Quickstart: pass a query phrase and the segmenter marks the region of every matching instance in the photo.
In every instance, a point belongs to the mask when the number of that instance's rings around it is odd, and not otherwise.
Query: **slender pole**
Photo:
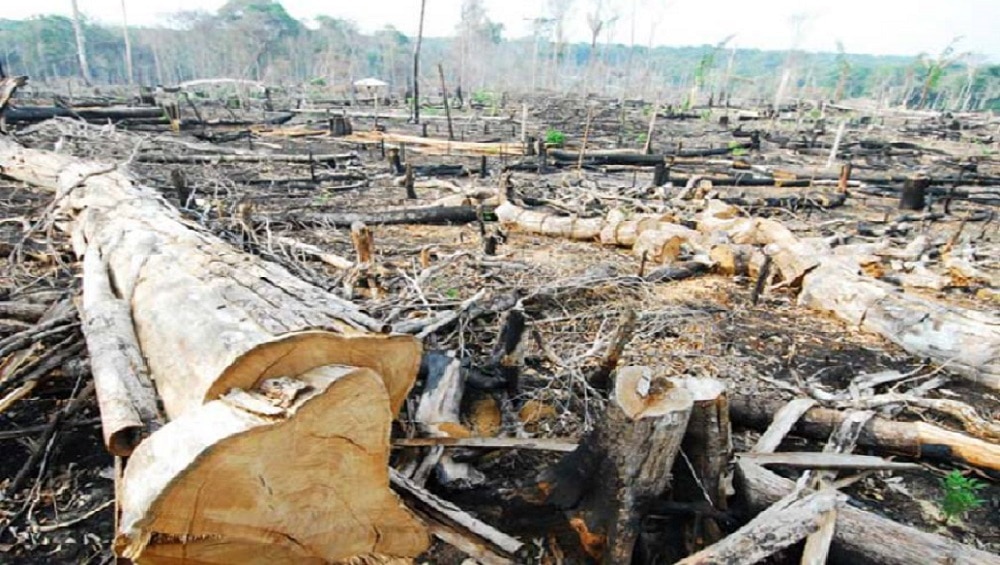
[[[591,122],[593,115],[594,106],[589,106],[587,114],[584,133],[582,148],[581,148],[577,165],[578,174],[582,168],[583,163],[586,152],[590,132]]]
[[[446,114],[449,136],[449,140],[454,140],[454,137],[452,121],[448,100],[448,96],[445,79],[443,68],[443,65],[439,62],[438,67],[444,103],[444,107]]]
[[[423,30],[426,0],[421,0],[421,4],[417,40],[414,52],[413,71],[413,91],[412,114],[415,125],[420,123],[419,106],[419,60],[422,42],[422,34]]]
[[[121,0],[122,14],[122,26],[125,49],[125,55],[127,82],[128,85],[132,85],[134,76],[133,71],[133,58],[130,37],[127,20],[126,0]]]
[[[84,32],[81,23],[81,16],[78,7],[77,0],[71,0],[71,4],[73,17],[72,23],[76,40],[77,52],[80,68],[81,76],[87,86],[91,86],[91,75],[87,59]]]

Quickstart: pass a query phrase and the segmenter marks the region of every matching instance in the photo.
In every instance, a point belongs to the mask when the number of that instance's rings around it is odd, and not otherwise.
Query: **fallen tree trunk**
[[[810,307],[831,312],[854,327],[881,335],[915,356],[930,358],[969,379],[1000,391],[1000,318],[989,313],[946,305],[908,294],[889,284],[861,274],[857,262],[848,257],[824,257],[817,268],[804,278],[798,302]]]
[[[1000,470],[1000,446],[956,432],[949,431],[925,422],[897,422],[876,417],[867,422],[862,429],[858,444],[864,447],[879,449],[918,458],[926,457],[955,462],[961,462],[989,469]],[[732,420],[735,424],[766,431],[775,416],[785,404],[780,401],[771,401],[755,396],[745,394],[731,393],[729,406]],[[850,413],[819,407],[813,407],[804,413],[792,429],[796,433],[813,439],[826,439]]]
[[[475,222],[481,217],[477,208],[466,206],[433,206],[427,207],[383,210],[378,212],[354,212],[297,214],[287,220],[302,225],[319,225],[341,227],[348,227],[357,222],[373,225],[390,225],[413,224],[435,225],[464,224]],[[483,207],[484,220],[489,220],[492,211],[490,207]],[[272,221],[281,221],[281,218],[275,217]]]
[[[19,106],[7,108],[6,117],[9,123],[34,123],[57,117],[63,117],[74,118],[78,116],[88,121],[101,122],[112,120],[157,119],[167,123],[167,119],[163,109],[159,107],[103,107],[87,108],[81,107],[72,109],[55,106]]]
[[[350,135],[340,138],[342,141],[358,143],[387,143],[406,144],[408,150],[431,155],[459,155],[463,154],[474,155],[524,155],[524,147],[518,143],[511,143],[465,142],[406,135],[377,132],[356,132]]]
[[[146,563],[169,563],[184,559],[204,563],[261,562],[327,562],[368,554],[415,557],[428,546],[427,530],[390,491],[388,469],[390,423],[413,383],[420,363],[420,343],[411,337],[382,335],[383,326],[348,303],[291,275],[281,267],[246,255],[183,220],[154,190],[139,185],[118,168],[22,147],[0,138],[0,165],[5,176],[56,190],[57,211],[68,218],[77,255],[99,250],[113,284],[114,296],[128,305],[135,333],[169,422],[136,446],[123,475],[116,548],[120,555]],[[115,355],[113,350],[91,348],[91,356]]]
[[[911,354],[943,364],[949,369],[987,387],[1000,389],[1000,318],[994,315],[946,305],[908,294],[863,274],[857,261],[848,256],[835,254],[824,241],[800,239],[781,223],[767,218],[743,217],[739,210],[718,200],[711,200],[698,218],[698,233],[670,221],[666,217],[646,216],[631,220],[609,213],[607,218],[580,218],[527,210],[505,201],[495,212],[504,225],[526,232],[584,240],[600,239],[602,243],[629,246],[637,255],[663,262],[672,262],[678,258],[683,247],[712,257],[714,249],[742,245],[762,246],[788,286],[800,289],[798,304],[830,312],[860,329],[878,334],[895,343]]]
[[[931,533],[927,533],[860,509],[848,504],[838,506],[836,526],[831,554],[840,563],[868,563],[882,565],[910,565],[916,563],[947,563],[953,565],[1000,565],[1000,557],[962,544],[953,540]],[[738,483],[749,507],[754,511],[763,511],[793,491],[795,483],[751,463],[740,461],[737,466]]]
[[[736,244],[764,245],[786,283],[802,288],[797,299],[799,304],[831,312],[844,321],[860,329],[881,335],[915,356],[932,359],[964,377],[994,389],[1000,389],[1000,318],[985,312],[950,306],[912,295],[863,274],[857,260],[848,255],[833,253],[824,243],[800,239],[778,222],[767,219],[740,217],[739,210],[717,201],[711,201],[699,219],[699,230],[706,234],[723,233]]]
[[[268,153],[246,154],[209,154],[175,155],[160,153],[143,153],[138,155],[137,160],[141,162],[169,163],[174,164],[210,164],[236,162],[265,163],[272,162],[309,164],[314,163],[328,164],[335,167],[339,163],[358,161],[358,157],[355,153],[335,154],[286,154]]]

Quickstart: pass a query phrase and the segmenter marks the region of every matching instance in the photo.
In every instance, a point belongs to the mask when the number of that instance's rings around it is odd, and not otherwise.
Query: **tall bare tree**
[[[564,54],[565,44],[565,35],[566,19],[574,0],[548,0],[548,7],[550,18],[554,22],[555,36],[555,43],[552,55],[552,66],[553,68],[551,76],[553,89],[557,86],[560,74],[559,71],[560,62]]]
[[[419,62],[422,40],[422,36],[425,12],[426,0],[421,0],[417,39],[414,50],[413,71],[413,102],[412,111],[414,123],[419,125],[420,121],[419,109],[420,105],[419,88]]]
[[[122,27],[125,50],[126,74],[127,82],[130,86],[134,81],[133,69],[133,58],[131,42],[127,19],[126,0],[121,0],[122,14]]]
[[[73,17],[73,27],[76,40],[77,52],[80,68],[81,76],[87,86],[91,85],[91,75],[88,63],[86,51],[86,44],[77,0],[71,0],[72,13]]]

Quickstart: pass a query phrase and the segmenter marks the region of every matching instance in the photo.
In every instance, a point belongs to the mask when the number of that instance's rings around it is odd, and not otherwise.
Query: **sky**
[[[958,36],[957,52],[973,52],[1000,63],[1000,0],[782,0],[584,0],[574,0],[567,26],[570,39],[590,42],[586,18],[599,2],[604,4],[602,19],[617,17],[598,41],[676,46],[714,44],[735,33],[729,46],[783,50],[795,47],[810,51],[835,51],[838,39],[850,53],[914,55],[921,53],[937,54]],[[366,32],[390,24],[409,35],[416,35],[420,0],[285,0],[281,2],[294,18],[307,19],[320,15],[353,20]],[[504,24],[506,38],[530,35],[532,19],[545,15],[546,0],[484,0],[490,18]],[[182,10],[216,10],[226,0],[124,0],[130,24],[150,25],[164,20],[163,14]],[[425,36],[451,36],[459,19],[462,0],[427,0]],[[21,18],[41,13],[70,14],[70,0],[0,0],[0,18]],[[78,0],[81,12],[93,19],[116,24],[121,22],[122,0]]]

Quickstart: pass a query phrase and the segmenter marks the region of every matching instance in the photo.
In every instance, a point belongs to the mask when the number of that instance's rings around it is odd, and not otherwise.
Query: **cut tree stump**
[[[428,547],[427,529],[389,489],[390,425],[415,380],[421,357],[421,344],[411,336],[385,335],[386,328],[350,303],[298,279],[281,267],[245,254],[183,219],[154,189],[140,186],[123,170],[24,147],[0,138],[0,166],[5,176],[55,190],[56,213],[65,218],[78,256],[96,251],[106,266],[113,298],[127,305],[137,340],[169,422],[136,446],[125,468],[119,503],[121,511],[115,546],[119,554],[142,563],[326,563],[365,554],[412,558]],[[88,340],[93,357],[111,354],[96,341]]]
[[[547,493],[547,501],[565,512],[571,526],[578,533],[585,552],[605,564],[630,563],[641,532],[642,523],[651,503],[669,488],[671,478],[670,471],[683,439],[693,405],[693,397],[690,391],[644,367],[623,367],[616,375],[613,395],[603,418],[583,439],[579,447],[539,476],[541,489]]]
[[[684,388],[692,393],[694,404],[682,446],[686,459],[683,463],[686,473],[675,471],[678,483],[673,491],[673,500],[691,502],[710,502],[713,511],[722,512],[728,511],[728,498],[733,494],[732,483],[732,464],[733,452],[728,397],[725,383],[719,380],[704,378],[684,378]],[[722,530],[713,517],[703,516],[688,529],[687,544],[696,548],[703,544],[711,544],[722,538]],[[681,484],[682,477],[693,479],[690,483]],[[676,469],[682,468],[679,462]]]

